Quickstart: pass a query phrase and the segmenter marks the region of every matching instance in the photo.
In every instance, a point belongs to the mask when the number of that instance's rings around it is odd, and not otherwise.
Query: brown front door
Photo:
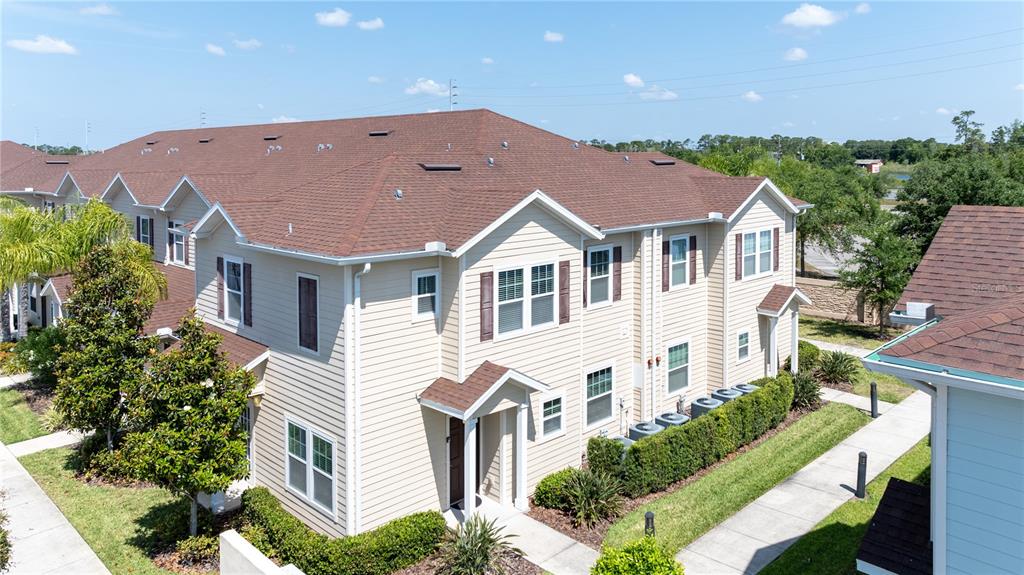
[[[464,499],[464,472],[463,468],[464,454],[464,426],[462,421],[456,418],[449,417],[449,433],[448,442],[450,463],[449,467],[450,507]]]

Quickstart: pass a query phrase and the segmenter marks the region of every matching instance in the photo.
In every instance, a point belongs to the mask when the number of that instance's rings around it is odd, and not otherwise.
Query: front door
[[[464,499],[464,474],[463,470],[464,452],[464,425],[460,419],[449,417],[449,435],[448,440],[450,461],[449,466],[449,471],[450,507]]]

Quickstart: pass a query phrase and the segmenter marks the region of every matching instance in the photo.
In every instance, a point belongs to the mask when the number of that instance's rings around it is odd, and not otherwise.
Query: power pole
[[[89,150],[89,139],[91,130],[91,126],[90,121],[86,120],[85,143],[84,152],[87,154]]]
[[[459,95],[453,91],[459,87],[455,83],[455,79],[449,79],[448,85],[449,85],[448,95],[449,97],[449,111],[453,111],[453,107],[459,103],[454,99]]]
[[[206,123],[206,114],[205,112],[201,107],[200,112],[200,117],[199,126],[200,128],[205,127]]]

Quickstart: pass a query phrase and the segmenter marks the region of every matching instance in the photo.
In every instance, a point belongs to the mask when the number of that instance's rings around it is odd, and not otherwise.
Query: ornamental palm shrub
[[[653,537],[646,537],[621,548],[606,547],[591,571],[591,575],[684,575],[683,567],[676,561],[672,555],[659,547]]]
[[[511,542],[513,535],[505,534],[502,527],[497,526],[494,519],[487,519],[479,514],[475,514],[447,536],[441,547],[441,567],[439,571],[442,575],[501,575],[504,571],[501,560],[502,556],[509,554],[523,554],[520,550],[514,547]]]
[[[819,382],[807,371],[801,371],[793,377],[794,392],[792,408],[811,408],[819,406],[821,390]]]
[[[623,500],[620,494],[622,487],[620,481],[615,477],[603,472],[596,472],[588,469],[576,471],[565,484],[565,495],[567,506],[567,511],[572,515],[574,523],[578,526],[592,527],[600,521],[616,516],[622,510]]]
[[[821,356],[816,370],[816,374],[819,380],[826,385],[837,386],[850,384],[859,367],[859,362],[854,356],[840,351],[824,351]]]

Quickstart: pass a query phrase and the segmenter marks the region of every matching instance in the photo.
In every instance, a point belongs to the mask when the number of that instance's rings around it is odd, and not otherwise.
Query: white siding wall
[[[184,225],[198,222],[208,210],[208,207],[201,197],[189,188],[179,192],[176,203],[167,215],[167,217]],[[187,245],[189,252],[189,268],[194,268],[195,256],[195,243],[189,238]],[[163,229],[162,234],[163,242],[167,241],[167,231]],[[170,261],[172,254],[167,254],[167,261]],[[168,227],[165,221],[164,228]]]
[[[155,210],[136,206],[130,195],[120,183],[115,183],[115,188],[110,191],[112,195],[108,195],[106,200],[112,209],[125,215],[132,230],[132,237],[135,237],[136,216],[154,219],[153,229],[155,233],[153,247],[155,261],[164,262],[166,255],[166,238],[167,220],[165,215]]]

